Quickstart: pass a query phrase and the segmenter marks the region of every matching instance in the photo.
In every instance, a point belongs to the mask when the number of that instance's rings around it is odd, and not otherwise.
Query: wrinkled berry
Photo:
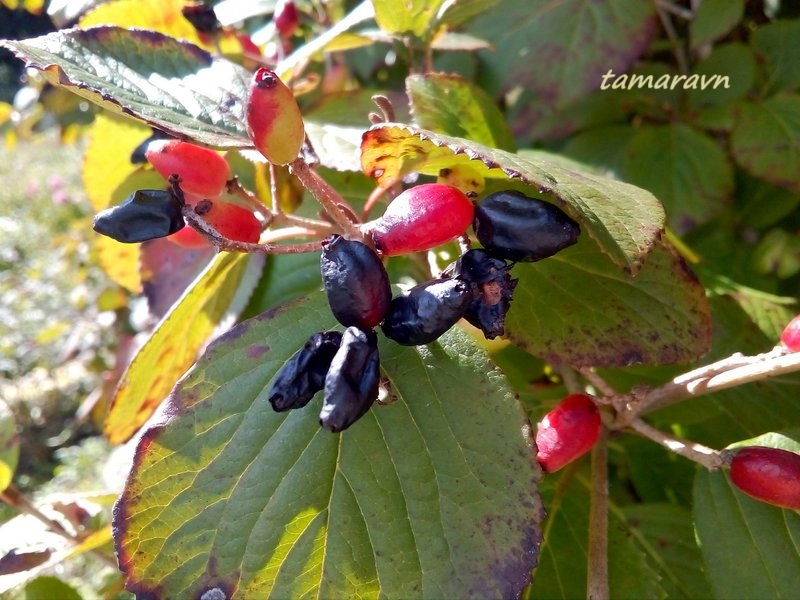
[[[505,334],[505,317],[509,309],[518,280],[510,278],[509,267],[505,260],[489,256],[484,250],[472,249],[460,257],[454,264],[451,270],[454,276],[470,284],[473,296],[473,300],[463,316],[467,321],[482,331],[487,339],[492,339]]]
[[[248,133],[255,147],[269,162],[279,165],[287,164],[297,158],[305,138],[305,131],[301,112],[291,89],[286,86],[273,71],[260,67],[251,80],[246,107],[246,117]]]
[[[600,432],[601,420],[598,408],[590,397],[584,394],[573,394],[568,396],[539,422],[535,440],[538,451],[537,460],[546,472],[555,472],[575,460],[590,450],[597,440]]]
[[[323,389],[326,377],[332,361],[341,344],[342,334],[336,331],[327,331],[313,334],[301,349],[292,356],[277,373],[275,380],[269,392],[269,401],[275,411],[280,412],[305,406],[317,392]]]
[[[730,466],[730,479],[735,486],[747,494],[766,503],[785,508],[800,510],[800,455],[789,451],[769,447],[751,446],[735,450]]]
[[[147,160],[146,153],[148,146],[153,142],[159,140],[169,139],[169,135],[157,129],[152,129],[151,135],[149,136],[132,151],[130,157],[130,162],[133,164],[144,164],[148,162]]]
[[[201,2],[187,2],[181,9],[182,14],[194,27],[198,32],[206,34],[212,34],[218,31],[220,24],[216,16],[213,6],[200,1]]]
[[[321,426],[335,433],[346,429],[366,413],[378,397],[379,381],[379,358],[376,334],[371,331],[363,331],[355,327],[348,327],[342,337],[341,345],[333,358],[324,383],[324,398],[320,416]]]
[[[518,191],[503,191],[491,194],[476,205],[473,225],[479,241],[491,255],[515,261],[534,262],[548,257],[577,242],[580,231],[579,225],[555,205],[533,198],[528,197]]]
[[[168,236],[182,229],[185,225],[181,211],[182,203],[171,192],[162,190],[138,190],[130,195],[120,204],[104,210],[96,215],[93,222],[93,229],[98,233],[124,243],[135,243]]]
[[[393,299],[381,329],[385,335],[399,344],[412,346],[431,343],[453,326],[464,314],[473,299],[469,284],[457,279],[437,279],[415,286],[406,294]]]
[[[181,189],[187,193],[207,197],[214,197],[220,195],[224,190],[227,182],[231,177],[230,167],[224,158],[213,150],[187,142],[173,139],[168,140],[158,139],[149,144],[145,151],[145,156],[155,169],[165,180],[169,180],[171,175],[179,175]]]
[[[338,235],[334,235],[322,242],[321,267],[322,279],[332,313],[341,324],[347,327],[352,326],[369,329],[377,325],[384,317],[391,301],[391,290],[388,275],[379,257],[369,246],[358,241],[348,240]]]
[[[452,186],[435,183],[419,185],[405,190],[390,203],[382,216],[362,226],[362,230],[371,236],[379,252],[386,256],[395,256],[430,249],[452,240],[464,233],[473,220],[474,208],[472,203],[464,193]]]
[[[800,315],[793,318],[787,325],[781,333],[780,340],[785,347],[792,352],[800,351]]]

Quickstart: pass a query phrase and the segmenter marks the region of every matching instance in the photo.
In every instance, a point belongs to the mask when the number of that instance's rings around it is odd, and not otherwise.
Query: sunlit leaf
[[[0,493],[10,485],[17,466],[19,455],[19,438],[17,432],[15,419],[10,409],[4,401],[0,398]]]
[[[1,42],[5,46],[31,66],[42,70],[50,83],[63,86],[113,112],[123,112],[174,135],[218,147],[250,147],[243,119],[243,104],[250,75],[245,69],[224,59],[213,57],[199,47],[153,31],[133,30],[111,26],[103,26],[84,30],[64,30],[29,40]]]
[[[800,553],[796,550],[800,544],[800,514],[795,511],[774,507],[747,496],[732,485],[726,473],[721,471],[711,473],[699,468],[694,482],[694,517],[708,577],[715,596],[719,598],[793,598],[797,592],[798,573],[800,569]],[[773,447],[800,453],[800,434],[796,431],[767,434],[738,445],[757,445]]]
[[[132,27],[153,30],[177,38],[201,45],[195,28],[181,15],[181,7],[185,4],[184,0],[114,0],[97,6],[81,18],[78,24],[80,28],[85,29],[101,25],[113,25],[123,27]]]
[[[664,212],[659,202],[647,191],[591,172],[579,164],[549,153],[533,151],[518,155],[484,146],[469,140],[441,135],[404,125],[388,124],[373,127],[364,135],[362,143],[362,165],[365,173],[377,179],[381,185],[387,186],[413,171],[436,176],[441,169],[462,165],[470,166],[482,177],[523,183],[530,187],[526,194],[533,196],[538,194],[567,208],[571,216],[580,222],[581,227],[617,265],[635,274],[641,266],[663,228]]]
[[[375,8],[375,19],[382,30],[390,34],[399,35],[411,33],[419,38],[425,33],[444,0],[405,0],[401,3],[394,0],[372,0]]]
[[[236,295],[238,285],[245,273],[250,256],[241,254],[221,253],[205,270],[161,322],[135,357],[121,379],[104,425],[104,432],[111,443],[121,443],[130,438],[147,420],[167,395],[177,379],[191,366],[200,350],[228,310]]]
[[[131,292],[136,293],[141,292],[141,283],[139,267],[139,244],[125,244],[101,235],[93,235],[91,239],[94,252],[100,265],[112,281]]]
[[[323,293],[245,322],[215,342],[171,395],[160,422],[145,433],[137,449],[134,469],[114,514],[116,545],[129,588],[142,596],[155,592],[174,599],[195,598],[216,587],[228,597],[415,597],[480,598],[516,596],[528,581],[537,555],[541,509],[537,491],[539,472],[533,457],[527,419],[497,372],[466,336],[455,329],[428,347],[408,348],[381,339],[381,364],[395,402],[374,408],[343,434],[333,434],[318,427],[318,400],[292,413],[274,413],[265,397],[275,373],[312,333],[335,326]]]

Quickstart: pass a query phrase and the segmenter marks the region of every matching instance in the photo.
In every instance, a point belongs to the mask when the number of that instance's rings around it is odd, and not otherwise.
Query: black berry
[[[181,212],[182,202],[169,191],[159,190],[139,190],[130,195],[120,204],[102,211],[94,217],[93,228],[96,232],[121,242],[128,243],[141,242],[170,235],[186,226]]]
[[[384,317],[391,301],[391,290],[388,275],[380,259],[372,249],[362,242],[348,240],[338,235],[333,235],[322,243],[321,266],[322,279],[332,313],[341,324],[347,327],[354,326],[364,329],[369,329],[377,325]]]
[[[518,280],[510,277],[509,272],[510,266],[505,260],[491,257],[484,250],[474,249],[466,253],[457,260],[452,269],[453,276],[461,279],[471,286],[473,300],[464,315],[465,319],[477,328],[481,329],[487,339],[493,339],[504,334],[505,316],[509,309]]]
[[[278,372],[269,394],[269,401],[275,411],[280,412],[305,406],[317,392],[323,389],[326,377],[332,361],[340,345],[342,338],[342,333],[335,331],[327,331],[313,334],[300,350],[293,355]]]
[[[392,301],[382,327],[384,335],[402,345],[421,345],[433,342],[457,322],[465,313],[472,301],[473,297],[469,284],[458,279],[437,279],[418,285],[411,289],[407,295],[395,297]]]
[[[368,411],[378,396],[379,380],[379,358],[376,334],[371,331],[363,331],[355,327],[348,327],[342,337],[341,344],[333,359],[325,379],[323,404],[320,414],[320,425],[333,432],[339,432],[349,427]]]
[[[518,191],[503,191],[491,194],[476,205],[473,225],[479,241],[492,256],[517,261],[533,262],[546,258],[575,243],[580,233],[579,225],[555,205],[533,198],[528,197]]]

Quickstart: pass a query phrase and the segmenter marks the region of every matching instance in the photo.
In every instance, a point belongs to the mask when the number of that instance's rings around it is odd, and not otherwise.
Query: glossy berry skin
[[[563,249],[577,242],[580,231],[579,225],[555,205],[533,198],[528,197],[518,191],[504,191],[491,194],[476,205],[473,225],[479,241],[491,255],[514,261],[534,262],[551,256]]]
[[[165,239],[177,245],[188,249],[205,247],[211,245],[210,242],[191,226],[187,226],[169,236]]]
[[[387,313],[391,300],[391,289],[388,275],[379,257],[370,247],[359,241],[347,240],[337,234],[323,241],[320,264],[322,279],[332,313],[339,322],[346,327],[355,326],[364,329],[369,329],[379,324]]]
[[[297,158],[305,138],[304,126],[301,112],[292,92],[278,77],[272,70],[261,68],[256,71],[251,81],[245,110],[248,133],[257,150],[271,163],[279,165],[287,164]]]
[[[269,401],[275,411],[280,412],[305,406],[317,392],[323,389],[326,377],[333,359],[341,344],[342,334],[336,331],[327,331],[313,334],[300,350],[293,355],[278,372],[269,393]]]
[[[730,465],[730,479],[735,486],[747,494],[766,503],[785,508],[800,510],[800,454],[780,449],[756,446],[736,449]]]
[[[784,329],[781,334],[780,339],[782,343],[789,351],[794,352],[800,351],[800,315],[794,317]]]
[[[158,190],[138,190],[130,195],[119,205],[103,210],[94,217],[93,229],[98,233],[124,243],[135,243],[168,236],[185,227],[182,211],[182,204],[170,191]]]
[[[261,229],[261,224],[252,212],[238,205],[218,200],[213,201],[205,199],[194,205],[194,212],[200,216],[219,233],[228,239],[250,243],[257,243],[260,237]]]
[[[371,236],[379,252],[385,256],[395,256],[430,249],[452,240],[463,234],[472,222],[474,213],[473,204],[465,194],[456,188],[445,184],[431,183],[416,186],[405,190],[390,203],[382,216],[362,226],[362,230]]]
[[[284,38],[292,36],[299,26],[299,16],[295,4],[290,0],[279,0],[275,8],[273,15],[273,21],[280,37]]]
[[[452,271],[454,276],[470,284],[474,298],[464,315],[467,321],[481,330],[487,339],[492,339],[505,334],[505,317],[509,309],[518,280],[510,277],[509,271],[510,267],[505,260],[491,257],[485,250],[473,249],[468,251],[455,262]]]
[[[382,330],[387,337],[402,345],[416,346],[433,342],[449,329],[462,317],[472,301],[473,297],[469,285],[459,279],[439,279],[429,281],[414,287],[407,294],[394,298],[382,326]]]
[[[155,140],[148,145],[145,151],[146,158],[155,169],[165,180],[169,180],[171,175],[175,174],[179,176],[181,189],[187,193],[207,197],[215,197],[223,192],[227,182],[231,177],[230,167],[222,156],[213,150],[187,142],[171,139],[173,140]]]
[[[537,460],[546,472],[555,472],[589,451],[598,439],[601,425],[601,419],[597,407],[590,397],[584,394],[573,394],[568,396],[539,422],[535,440],[538,449]]]
[[[367,412],[378,396],[379,384],[379,357],[377,345],[377,337],[373,331],[363,331],[355,327],[348,327],[343,334],[341,344],[332,361],[325,379],[323,404],[320,414],[320,425],[335,433],[345,430]]]

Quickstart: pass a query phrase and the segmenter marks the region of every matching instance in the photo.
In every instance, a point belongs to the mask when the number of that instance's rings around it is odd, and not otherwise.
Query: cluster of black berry
[[[473,225],[477,236],[484,248],[469,250],[446,269],[441,277],[416,286],[405,294],[392,298],[388,275],[377,253],[366,244],[334,235],[322,243],[321,272],[331,311],[338,321],[347,328],[343,334],[333,331],[315,333],[308,341],[280,370],[270,391],[269,400],[276,412],[305,406],[318,391],[325,390],[319,424],[334,432],[343,431],[366,413],[379,395],[379,359],[375,329],[379,324],[387,338],[404,345],[421,345],[433,342],[462,318],[479,328],[489,340],[504,334],[506,317],[517,281],[508,274],[514,262],[541,260],[576,242],[580,231],[578,225],[557,207],[513,191],[490,194],[475,207]]]

